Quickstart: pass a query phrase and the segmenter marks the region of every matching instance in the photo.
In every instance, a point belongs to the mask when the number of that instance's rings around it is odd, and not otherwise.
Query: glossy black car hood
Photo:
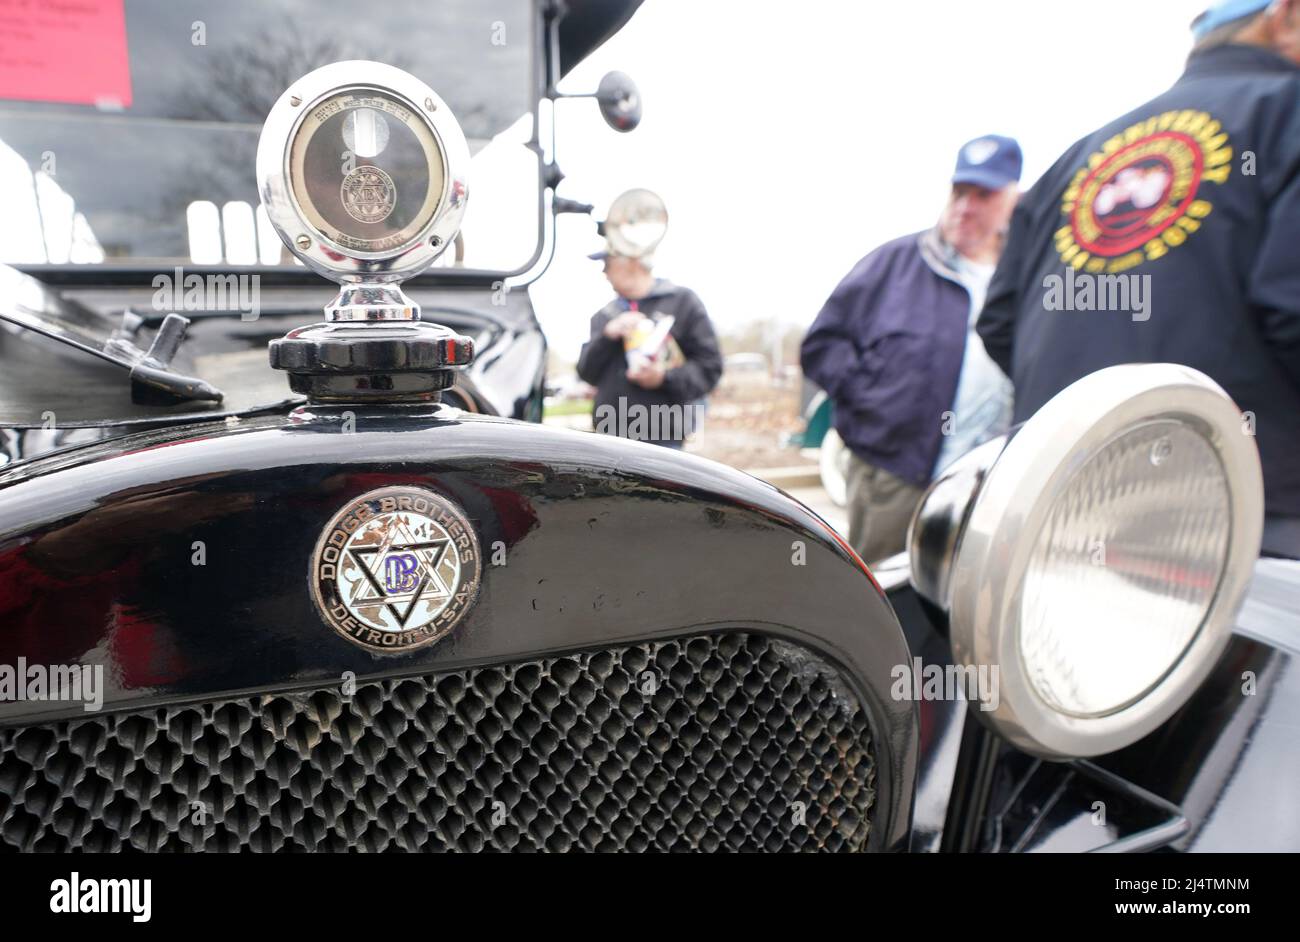
[[[837,668],[870,717],[879,767],[877,786],[889,823],[881,847],[902,847],[907,837],[916,763],[916,705],[890,696],[891,669],[909,658],[898,620],[866,568],[822,520],[774,487],[717,463],[650,445],[428,406],[332,408],[139,433],[33,460],[0,475],[0,662],[104,665],[106,710],[329,685],[350,671],[358,680],[433,672],[704,632],[738,630],[766,634],[803,646]],[[416,651],[379,655],[356,646],[326,626],[308,590],[311,555],[325,525],[341,508],[374,489],[396,485],[423,487],[455,503],[474,527],[485,561],[478,601],[445,639]],[[20,702],[0,705],[0,726],[68,715],[76,704]]]

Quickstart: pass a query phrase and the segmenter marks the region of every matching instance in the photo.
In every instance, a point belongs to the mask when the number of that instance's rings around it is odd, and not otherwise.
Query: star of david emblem
[[[457,505],[437,492],[414,486],[389,486],[365,493],[340,509],[327,524],[318,541],[312,558],[311,588],[320,616],[346,639],[377,654],[397,654],[436,642],[450,631],[475,602],[481,573],[480,549],[474,527]]]
[[[423,599],[448,599],[453,594],[437,571],[450,542],[447,538],[416,542],[405,523],[398,522],[388,528],[383,544],[372,546],[351,546],[347,551],[359,565],[365,580],[355,583],[349,604],[355,607],[383,604],[403,628],[419,602]],[[374,594],[365,595],[367,588]]]

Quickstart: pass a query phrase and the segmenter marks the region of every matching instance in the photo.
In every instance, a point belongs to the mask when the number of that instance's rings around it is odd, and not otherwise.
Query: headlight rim
[[[1155,729],[1177,710],[1211,671],[1231,633],[1232,618],[1248,586],[1262,531],[1263,486],[1255,444],[1241,429],[1241,415],[1219,386],[1198,371],[1168,363],[1111,367],[1083,378],[1049,402],[1010,439],[985,477],[966,520],[952,565],[949,621],[954,660],[967,665],[999,665],[999,706],[984,717],[1020,748],[1046,758],[1074,758],[1113,752]],[[1191,419],[1214,433],[1208,439],[1227,474],[1230,514],[1227,554],[1216,591],[1200,627],[1180,657],[1159,681],[1133,703],[1102,716],[1080,717],[1061,712],[1041,699],[1020,656],[1019,598],[1043,522],[1060,491],[1105,442],[1127,429],[1163,416]]]

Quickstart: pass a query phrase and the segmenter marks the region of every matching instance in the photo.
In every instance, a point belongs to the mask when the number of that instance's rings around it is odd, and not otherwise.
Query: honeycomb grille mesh
[[[409,678],[360,683],[348,695],[340,688],[244,697],[0,730],[0,848],[25,851],[662,850],[863,850],[875,795],[875,763],[865,714],[832,668],[803,649],[756,635],[731,632]]]

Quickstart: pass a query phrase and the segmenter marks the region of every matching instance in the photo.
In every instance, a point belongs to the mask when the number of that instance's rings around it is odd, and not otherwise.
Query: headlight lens
[[[1066,483],[1049,514],[1027,567],[1021,604],[1019,649],[1035,692],[1059,711],[1080,716],[1103,716],[1133,703],[1154,687],[1184,654],[1204,620],[1226,564],[1231,499],[1223,466],[1203,433],[1180,421],[1164,419],[1122,432],[1099,450]]]
[[[954,661],[997,678],[995,696],[975,713],[1028,753],[1056,759],[1098,755],[1130,745],[1168,719],[1206,677],[1223,651],[1258,557],[1263,520],[1263,489],[1257,449],[1248,424],[1222,389],[1196,370],[1168,364],[1116,366],[1087,376],[1059,393],[1005,442],[956,462],[928,491],[911,525],[912,568],[916,590],[947,610]]]

